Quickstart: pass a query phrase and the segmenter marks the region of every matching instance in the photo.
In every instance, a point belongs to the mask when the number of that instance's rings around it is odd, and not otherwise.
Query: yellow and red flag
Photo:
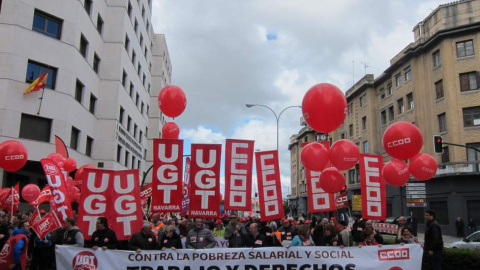
[[[24,92],[23,95],[28,94],[32,92],[37,91],[45,87],[46,85],[48,74],[49,71],[47,70],[44,74],[40,75],[37,79],[32,82]]]

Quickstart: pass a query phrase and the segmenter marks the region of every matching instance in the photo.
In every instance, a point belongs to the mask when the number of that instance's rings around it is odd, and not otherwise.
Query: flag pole
[[[15,200],[14,195],[14,186],[12,186],[11,191],[11,202],[12,200],[11,207],[11,216],[13,217],[14,201]]]
[[[42,89],[42,94],[40,98],[39,97],[40,101],[39,108],[37,114],[38,116],[40,113],[41,107],[43,99],[44,92],[45,88],[46,85],[44,85]]]

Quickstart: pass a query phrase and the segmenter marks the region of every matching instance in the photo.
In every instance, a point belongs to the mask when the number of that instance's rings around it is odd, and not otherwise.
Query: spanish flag
[[[23,94],[25,95],[35,91],[37,91],[45,87],[46,85],[48,74],[48,69],[45,73],[40,76],[28,86],[28,87],[24,92]]]

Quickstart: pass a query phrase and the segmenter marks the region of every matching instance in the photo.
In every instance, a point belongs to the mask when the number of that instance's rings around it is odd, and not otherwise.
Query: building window
[[[77,150],[79,143],[80,130],[72,126],[71,133],[70,148]]]
[[[130,82],[130,87],[129,94],[133,101],[134,93],[134,86],[132,82]]]
[[[103,30],[104,21],[103,20],[101,16],[99,15],[101,14],[98,14],[97,19],[97,30],[100,35],[102,34]]]
[[[92,0],[85,0],[85,2],[84,7],[88,15],[90,16],[92,8]]]
[[[91,157],[93,145],[94,139],[88,136],[87,135],[86,145],[86,149],[85,154],[90,157]]]
[[[128,167],[128,162],[130,157],[130,153],[127,151],[125,151],[125,158],[124,163],[125,167]]]
[[[386,125],[387,123],[387,121],[386,110],[382,110],[384,111],[381,111],[381,125]]]
[[[131,124],[132,120],[130,116],[128,116],[127,121],[127,128],[128,132],[131,132]]]
[[[76,82],[75,94],[75,98],[78,102],[82,103],[83,95],[84,86],[82,82],[77,79]]]
[[[463,115],[464,127],[475,126],[476,126],[480,125],[480,107],[471,107],[469,108],[464,108],[463,111]]]
[[[128,55],[128,53],[130,44],[130,40],[127,34],[125,37],[125,48],[127,52]]]
[[[446,132],[447,130],[446,114],[444,113],[437,115],[439,126],[439,132]]]
[[[121,105],[120,107],[119,116],[119,120],[120,124],[124,125],[123,124],[124,114],[125,111]]]
[[[361,96],[360,96],[359,100],[360,104],[360,107],[364,107],[366,104],[366,94],[365,94]]]
[[[349,103],[351,104],[348,104],[348,115],[351,115],[353,111],[353,103]]]
[[[121,157],[122,147],[119,145],[117,145],[117,155],[116,160],[119,164],[121,160]]]
[[[150,24],[147,18],[146,29],[147,33],[149,36],[149,32]]]
[[[405,79],[406,82],[410,81],[412,77],[411,67],[410,69],[410,67],[406,67],[408,68],[404,69]]]
[[[362,130],[364,130],[364,132],[367,128],[367,117],[366,116],[362,118]]]
[[[48,74],[46,84],[46,88],[48,88],[54,90],[55,88],[57,69],[53,67],[43,64],[29,60],[28,62],[26,76],[26,81],[27,83],[31,83],[44,73],[48,71]]]
[[[141,67],[140,60],[137,65],[137,73],[139,77],[141,73]]]
[[[130,18],[132,17],[132,6],[130,2],[128,2],[127,13]]]
[[[354,136],[354,132],[353,125],[352,123],[350,126],[349,124],[349,137],[353,137]]]
[[[472,72],[471,72],[459,74],[460,80],[460,89],[462,92],[465,91],[469,91],[478,89],[479,81],[479,74],[478,76],[477,72],[474,71]]]
[[[146,112],[148,116],[149,110],[149,105],[147,103],[147,107]]]
[[[343,132],[341,134],[341,139],[346,139],[346,134],[347,133]]]
[[[136,18],[135,17],[134,27],[134,31],[137,35],[138,27],[138,22]]]
[[[131,168],[134,169],[136,164],[136,159],[134,155],[132,153],[132,157]]]
[[[369,141],[364,141],[363,144],[363,153],[369,153],[368,142]]]
[[[433,67],[436,68],[440,66],[441,64],[440,50],[435,51],[432,55],[433,61]]]
[[[382,100],[386,97],[385,92],[385,88],[382,87],[380,90],[380,99]]]
[[[469,148],[467,148],[467,161],[480,161],[480,153],[477,151],[473,149]],[[480,143],[467,143],[466,146],[478,149],[480,150]]]
[[[138,128],[137,124],[134,124],[133,137],[136,138]]]
[[[141,160],[138,160],[137,163],[137,169],[140,169],[141,165]]]
[[[21,117],[20,129],[19,138],[27,139],[46,142],[50,142],[52,120],[45,118],[26,114],[22,114]]]
[[[355,171],[356,170],[352,169],[348,171],[349,179],[349,184],[355,184]]]
[[[95,114],[96,105],[97,99],[92,93],[90,96],[90,98],[89,111],[93,114]]]
[[[448,225],[449,223],[448,210],[448,206],[447,201],[430,201],[430,210],[433,210],[435,213],[435,218],[438,223],[444,225]]]
[[[144,42],[143,38],[143,34],[140,34],[140,47],[144,46],[143,45],[143,40]]]
[[[87,54],[88,46],[89,42],[88,41],[84,36],[85,35],[81,34],[80,41],[79,51],[84,58],[87,58]]]
[[[388,84],[387,88],[388,90],[387,91],[387,95],[392,95],[392,91],[393,87],[392,84]]]
[[[122,79],[122,84],[124,88],[126,88],[127,74],[125,70],[123,70]]]
[[[142,6],[142,19],[145,19],[145,8],[146,7]]]
[[[136,58],[136,54],[135,51],[132,50],[132,63],[135,67]]]
[[[439,99],[444,97],[443,80],[440,80],[435,83],[436,97],[436,99]]]
[[[480,200],[467,200],[467,217],[468,219],[472,219],[475,224],[480,224]],[[476,243],[477,242],[480,242],[477,237]]]
[[[93,69],[98,75],[101,60],[97,54],[95,53],[94,52],[93,68]]]
[[[142,77],[142,83],[145,87],[146,77],[145,72]]]
[[[441,161],[442,163],[446,163],[450,162],[449,153],[449,147],[447,146],[448,147],[443,147],[443,153],[441,155]]]
[[[38,32],[52,37],[58,39],[60,39],[61,35],[62,25],[63,21],[62,20],[45,13],[38,10],[35,10],[32,29]]]
[[[410,110],[414,108],[414,106],[413,93],[410,93],[406,95],[407,101],[408,110]]]
[[[404,113],[405,109],[403,102],[403,98],[401,98],[397,100],[397,104],[398,112],[399,115],[403,113]]]
[[[394,121],[394,107],[392,106],[391,105],[388,109],[389,120],[390,122]]]
[[[148,51],[146,46],[145,45],[144,54],[145,58],[147,58],[147,55]]]
[[[143,116],[144,110],[144,103],[142,100],[141,104],[141,108],[140,111]]]
[[[474,54],[473,40],[468,40],[466,41],[457,42],[456,44],[457,52],[457,57],[459,58],[469,56]]]
[[[396,76],[395,74],[395,80],[396,86],[397,88],[401,86],[401,75],[399,72]]]
[[[140,101],[139,96],[139,94],[137,93],[135,97],[135,102],[137,109],[139,105],[139,99]]]

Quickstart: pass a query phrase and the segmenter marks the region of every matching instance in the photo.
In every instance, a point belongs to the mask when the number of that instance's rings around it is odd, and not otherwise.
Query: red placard
[[[336,201],[336,208],[339,209],[348,208],[349,206],[348,198],[346,192],[341,192],[337,198]]]
[[[320,178],[321,172],[311,171],[305,168],[306,178],[307,183],[308,213],[314,213],[335,211],[336,207],[334,195],[326,192],[320,187]]]
[[[47,214],[41,219],[37,222],[31,225],[32,229],[36,232],[38,237],[42,239],[49,233],[58,228],[62,227],[62,225],[55,212],[50,212]]]
[[[231,210],[250,211],[252,208],[251,194],[252,186],[253,156],[254,148],[254,141],[226,139],[225,178],[225,203],[224,210]]]
[[[41,220],[41,218],[38,208],[36,208],[32,214],[29,220],[30,225],[32,225],[36,223]]]
[[[220,216],[220,204],[221,200],[220,189],[220,174],[221,152],[221,144],[192,144],[191,147],[192,158],[190,172],[191,177],[189,192],[190,203],[189,206],[189,213],[191,217],[196,217],[215,218]]]
[[[383,166],[383,157],[379,155],[375,155],[361,154],[359,162],[361,183],[362,215],[364,219],[375,220],[384,220],[387,218],[386,209],[386,185],[381,173]]]
[[[183,140],[165,139],[154,139],[154,145],[153,172],[152,183],[153,187],[152,192],[152,212],[181,212],[182,203],[183,157]]]
[[[35,206],[37,206],[44,202],[50,201],[52,199],[52,195],[50,186],[46,185],[42,190],[40,193],[40,194],[37,199],[31,202],[30,205]]]
[[[128,240],[136,232],[140,231],[143,223],[143,215],[140,203],[140,191],[138,170],[131,170],[117,171],[88,168],[84,172],[84,177],[77,221],[78,226],[84,235],[85,239],[89,240],[91,236],[96,229],[96,221],[98,217],[106,217],[110,224],[110,228],[116,232],[117,240]]]
[[[66,218],[73,218],[73,215],[71,207],[71,202],[70,200],[65,177],[63,173],[60,169],[55,162],[49,159],[41,159],[41,163],[47,179],[47,182],[51,189],[53,200],[55,205],[54,209],[61,222],[64,222]]]
[[[279,168],[278,155],[278,151],[255,152],[257,176],[259,188],[260,213],[262,221],[274,220],[279,219],[284,217],[283,203],[282,200],[281,185]]]
[[[146,207],[146,206],[148,202],[148,197],[149,199],[152,195],[152,183],[149,183],[149,184],[142,187],[141,188],[140,199],[141,197],[141,203],[142,207]]]

